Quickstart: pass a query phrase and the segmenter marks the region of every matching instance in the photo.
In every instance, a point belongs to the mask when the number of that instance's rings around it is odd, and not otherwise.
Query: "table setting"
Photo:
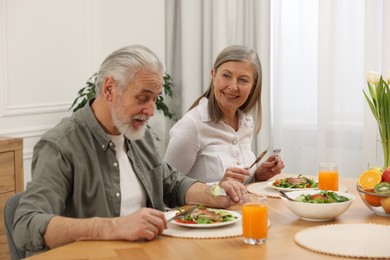
[[[166,219],[168,220],[168,227],[163,233],[164,236],[176,237],[185,238],[223,238],[240,236],[242,235],[241,220],[241,215],[239,212],[228,210],[222,210],[212,209],[206,208],[206,210],[221,211],[232,216],[232,220],[224,222],[212,223],[206,224],[199,224],[192,220],[191,223],[186,223],[179,219],[181,218],[179,217],[186,218],[186,214],[190,213],[200,207],[196,205],[188,207],[189,211],[183,210],[184,214],[179,211],[181,210],[174,210],[165,212]],[[209,229],[213,229],[210,233]]]
[[[390,258],[390,252],[386,245],[390,238],[390,225],[367,223],[349,223],[345,219],[341,224],[338,220],[351,206],[360,197],[348,192],[347,188],[343,183],[339,183],[337,165],[327,163],[325,168],[320,166],[317,178],[311,175],[295,174],[281,174],[265,182],[252,183],[247,186],[248,196],[258,200],[258,204],[271,205],[275,200],[282,201],[290,213],[302,221],[312,223],[309,227],[300,230],[293,235],[294,243],[304,249],[319,254],[343,257],[381,259]],[[242,223],[245,219],[245,203],[241,209],[226,210],[237,218],[230,223],[220,224],[178,224],[173,221],[169,222],[168,229],[164,231],[163,236],[194,239],[207,239],[240,237],[245,244],[266,246],[268,233],[274,232],[270,226],[271,221],[267,212],[262,214],[266,216],[266,228],[255,226],[252,221],[250,229],[267,230],[258,238],[247,238],[257,232],[248,231],[249,224]],[[172,219],[178,211],[165,212],[167,219]],[[314,196],[317,201],[319,196],[327,201],[322,203],[310,201]],[[363,246],[372,244],[372,237],[377,238],[374,246]],[[256,218],[257,223],[261,218],[259,214]],[[329,177],[329,171],[334,176]]]
[[[177,218],[181,217],[186,218],[185,214],[190,214],[195,209],[199,208],[203,208],[202,206],[195,205],[191,206],[185,206],[184,209],[173,210],[165,212],[165,215],[168,222],[168,228],[164,231],[162,235],[170,237],[191,238],[205,239],[210,238],[219,238],[238,237],[243,235],[242,222],[242,210],[232,210],[204,208],[213,212],[222,212],[231,216],[231,218],[229,221],[205,224],[193,222],[189,223],[183,223],[183,221]],[[271,224],[270,220],[267,217],[267,228],[269,228]]]
[[[378,215],[365,205],[365,201],[360,198],[359,192],[356,188],[360,178],[339,178],[339,187],[345,187],[345,191],[338,191],[355,197],[350,206],[341,214],[331,220],[325,221],[312,221],[303,219],[291,211],[281,197],[279,190],[270,188],[268,183],[277,179],[290,177],[297,178],[299,174],[283,173],[270,180],[261,183],[264,188],[256,190],[249,188],[259,183],[248,184],[248,190],[249,194],[265,198],[267,210],[266,227],[266,236],[262,226],[263,233],[253,234],[258,236],[252,244],[244,242],[242,205],[237,205],[225,210],[238,218],[231,223],[207,227],[202,226],[180,226],[171,220],[179,211],[183,213],[187,208],[169,210],[164,213],[169,221],[168,227],[159,238],[152,241],[140,241],[136,242],[120,241],[79,241],[45,252],[30,259],[94,259],[98,258],[121,259],[135,255],[145,259],[179,259],[187,257],[200,258],[233,259],[279,259],[283,258],[296,259],[300,258],[317,260],[362,258],[369,259],[390,259],[390,251],[387,244],[390,239],[390,217]],[[317,182],[318,176],[301,174]],[[305,190],[311,192],[321,192],[317,188]],[[290,191],[285,191],[286,195],[294,199]]]
[[[317,222],[317,225],[301,230],[294,235],[294,240],[297,245],[317,253],[336,256],[357,258],[390,259],[390,251],[387,246],[390,238],[390,222],[386,222],[386,225],[369,223],[329,223],[348,210],[357,197],[349,193],[345,185],[339,183],[337,165],[333,163],[320,163],[319,168],[318,180],[312,179],[301,174],[295,175],[287,175],[283,174],[265,183],[251,183],[247,188],[249,192],[259,195],[263,195],[273,198],[280,198],[291,212],[304,221]],[[389,182],[390,178],[390,167],[385,170],[379,167],[375,167],[368,170],[369,174],[374,171],[378,175],[375,182],[372,174],[367,177],[367,170],[360,175],[356,188],[363,203],[378,216],[390,217],[390,203],[387,210],[387,201],[390,196]],[[330,202],[322,203],[318,202],[318,196],[326,196],[330,193],[337,197],[332,197]],[[280,185],[285,182],[293,182],[300,178],[306,183],[299,187],[292,185]],[[315,201],[304,201],[301,197],[311,198]],[[337,201],[339,197],[343,197],[344,201]],[[376,202],[372,197],[377,197]]]

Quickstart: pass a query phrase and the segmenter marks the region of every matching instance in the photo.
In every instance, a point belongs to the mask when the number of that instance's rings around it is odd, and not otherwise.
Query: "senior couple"
[[[62,120],[58,125],[44,134],[34,148],[32,163],[32,180],[27,186],[16,211],[13,236],[18,247],[33,254],[80,240],[152,240],[161,234],[168,224],[163,212],[165,206],[174,207],[190,204],[201,204],[211,207],[227,208],[237,203],[242,203],[246,189],[244,185],[250,182],[267,180],[280,172],[284,167],[283,161],[271,155],[254,170],[247,167],[256,159],[251,149],[253,134],[259,132],[261,125],[261,83],[262,77],[261,64],[257,53],[248,47],[237,45],[226,47],[217,57],[211,72],[210,86],[170,131],[171,136],[164,161],[160,160],[153,142],[153,138],[146,126],[149,118],[154,115],[156,98],[162,93],[164,66],[160,59],[149,49],[139,44],[122,48],[112,53],[103,61],[97,75],[97,96],[70,117]],[[228,196],[212,196],[209,184],[217,182],[226,192]]]

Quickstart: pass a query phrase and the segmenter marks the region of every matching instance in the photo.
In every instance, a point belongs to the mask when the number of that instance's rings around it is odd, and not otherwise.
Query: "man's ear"
[[[111,77],[106,77],[104,81],[103,90],[103,94],[106,99],[106,100],[111,101],[112,99],[112,91],[115,86],[115,80]]]

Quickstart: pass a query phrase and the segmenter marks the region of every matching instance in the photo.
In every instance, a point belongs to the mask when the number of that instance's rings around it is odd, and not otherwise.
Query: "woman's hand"
[[[230,180],[237,181],[243,183],[245,179],[246,176],[250,176],[248,169],[239,168],[234,167],[228,168],[227,167],[225,174],[220,182]]]
[[[280,155],[279,154],[276,158],[275,155],[270,155],[265,162],[261,163],[259,167],[256,169],[255,173],[255,177],[256,181],[264,181],[269,179],[273,177],[278,174],[280,174],[282,169],[285,167]]]

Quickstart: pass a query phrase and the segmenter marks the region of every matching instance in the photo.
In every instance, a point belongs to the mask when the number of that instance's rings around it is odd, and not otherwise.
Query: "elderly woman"
[[[272,155],[255,169],[248,169],[256,158],[251,149],[251,145],[254,132],[259,133],[262,124],[261,104],[262,73],[260,60],[257,54],[253,49],[240,45],[232,45],[222,50],[216,59],[211,72],[211,81],[209,87],[195,102],[187,113],[173,127],[170,131],[170,141],[167,148],[165,160],[184,174],[207,183],[218,182],[222,180],[231,179],[246,183],[254,181],[264,181],[280,173],[284,166],[283,160]]]

